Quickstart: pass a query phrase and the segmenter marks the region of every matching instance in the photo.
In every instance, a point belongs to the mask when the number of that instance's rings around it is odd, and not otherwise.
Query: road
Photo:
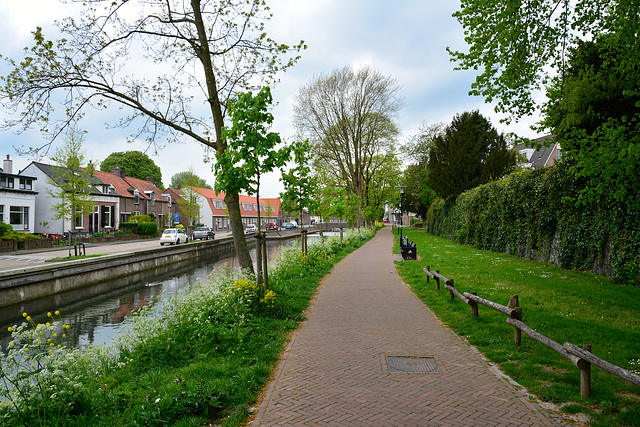
[[[4,271],[34,267],[45,265],[52,265],[47,261],[53,258],[66,257],[70,254],[67,246],[58,248],[38,250],[13,252],[0,254],[0,271]],[[125,242],[117,242],[102,244],[86,244],[86,255],[101,255],[127,253],[149,249],[160,248],[158,239],[145,239]],[[216,233],[216,239],[219,239],[232,236],[230,232],[224,233]],[[73,247],[71,251],[73,255]]]

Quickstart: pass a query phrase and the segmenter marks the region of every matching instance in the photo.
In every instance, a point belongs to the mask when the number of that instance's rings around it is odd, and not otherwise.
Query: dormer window
[[[140,198],[139,192],[136,188],[134,191],[134,202],[135,204],[139,204],[140,200],[139,198]]]

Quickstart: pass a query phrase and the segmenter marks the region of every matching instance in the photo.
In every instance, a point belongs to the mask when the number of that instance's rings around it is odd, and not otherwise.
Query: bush
[[[121,231],[132,233],[137,233],[139,224],[138,223],[130,222],[121,222],[119,227]]]
[[[143,222],[138,225],[138,233],[144,235],[152,235],[157,234],[158,230],[157,224],[154,222]]]
[[[143,223],[154,222],[150,216],[148,215],[133,215],[129,217],[129,223]]]
[[[13,232],[13,227],[9,224],[2,222],[0,222],[0,237],[4,237],[5,235]]]

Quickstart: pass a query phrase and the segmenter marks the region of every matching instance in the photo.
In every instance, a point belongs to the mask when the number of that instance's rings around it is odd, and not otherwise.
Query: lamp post
[[[403,219],[402,202],[404,191],[406,187],[406,186],[401,185],[399,186],[400,190],[400,201],[399,205],[400,211],[400,243],[402,246],[402,235]]]

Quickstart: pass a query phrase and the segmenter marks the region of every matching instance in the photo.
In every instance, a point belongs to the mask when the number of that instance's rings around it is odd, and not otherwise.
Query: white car
[[[177,245],[181,243],[188,243],[188,236],[183,229],[175,228],[165,229],[160,238],[160,246],[164,245],[165,243]]]
[[[254,224],[249,224],[246,226],[245,233],[257,232],[258,230],[256,225]]]

